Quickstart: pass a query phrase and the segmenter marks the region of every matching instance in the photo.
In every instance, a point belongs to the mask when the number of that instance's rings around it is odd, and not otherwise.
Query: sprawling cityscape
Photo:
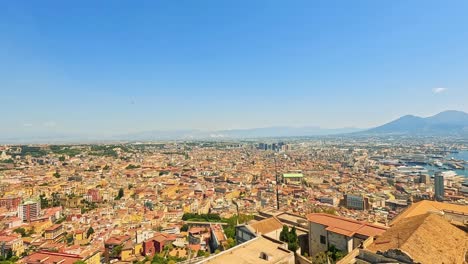
[[[264,263],[321,263],[328,258],[336,263],[432,263],[433,256],[424,250],[436,250],[441,263],[461,263],[465,260],[467,247],[466,226],[468,222],[468,183],[464,174],[454,172],[468,172],[468,140],[452,138],[359,137],[341,137],[249,140],[237,141],[179,141],[155,143],[146,142],[75,145],[5,145],[0,148],[1,232],[2,258],[30,264],[41,263],[158,263]]]
[[[0,5],[0,264],[457,264],[468,264],[468,1],[394,0],[388,1],[366,0],[234,0],[181,0],[102,0],[56,1],[3,0]]]

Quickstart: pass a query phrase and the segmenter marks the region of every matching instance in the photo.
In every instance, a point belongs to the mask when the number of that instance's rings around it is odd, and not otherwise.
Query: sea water
[[[460,151],[457,153],[449,153],[444,159],[448,160],[452,158],[456,160],[463,160],[468,161],[468,151]],[[466,164],[464,170],[450,169],[448,169],[457,173],[457,175],[463,176],[468,179],[468,167]],[[435,166],[433,166],[429,164],[423,166],[428,170],[430,175],[433,175],[435,171],[440,171],[441,169]]]

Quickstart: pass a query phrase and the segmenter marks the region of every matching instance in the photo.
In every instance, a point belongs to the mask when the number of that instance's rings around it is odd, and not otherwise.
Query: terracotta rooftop
[[[61,224],[56,224],[54,225],[53,225],[49,227],[46,229],[44,230],[47,231],[52,231],[56,230],[63,227],[62,226]]]
[[[216,239],[221,242],[227,239],[221,226],[221,225],[212,224],[211,227],[215,236],[216,236]]]
[[[266,219],[250,224],[250,227],[257,233],[263,234],[267,234],[276,230],[281,229],[282,229],[283,225],[278,219],[274,217],[271,217]]]
[[[18,237],[14,236],[0,236],[0,242],[10,242],[18,239]]]
[[[114,245],[119,245],[130,239],[131,237],[127,235],[122,235],[124,236],[116,236],[110,237],[107,241],[106,239],[105,244]]]
[[[160,233],[156,233],[153,238],[149,239],[152,240],[160,242],[172,241],[176,240],[177,237],[176,236],[172,234]]]
[[[336,233],[344,235],[350,237],[356,234],[362,235],[367,237],[379,235],[383,233],[388,229],[386,227],[380,226],[375,225],[346,218],[329,214],[317,213],[313,213],[306,216],[310,222],[316,223],[327,226],[326,230]]]
[[[399,249],[405,252],[411,256],[416,263],[464,263],[465,253],[468,247],[468,238],[465,232],[451,224],[441,216],[433,213],[427,213],[405,218],[395,224],[379,237],[367,249],[374,252],[380,251],[384,252],[390,249]]]
[[[50,252],[38,252],[32,254],[25,259],[23,263],[32,264],[38,263],[45,264],[58,264],[56,263],[65,264],[72,264],[79,260],[81,260],[81,257],[77,255],[60,253]]]
[[[435,201],[424,200],[417,203],[414,203],[399,215],[392,221],[391,225],[394,225],[403,219],[409,217],[425,214],[429,212],[452,211],[461,213],[468,214],[468,206],[451,204],[447,203],[437,202]]]

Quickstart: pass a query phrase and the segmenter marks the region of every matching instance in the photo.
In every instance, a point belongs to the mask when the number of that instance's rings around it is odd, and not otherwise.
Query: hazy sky
[[[468,1],[394,1],[332,1],[216,0],[116,1],[46,1],[14,1],[0,1],[0,85],[1,103],[0,134],[46,133],[50,132],[108,134],[163,129],[223,129],[260,127],[282,125],[302,126],[313,125],[330,128],[347,127],[369,127],[384,123],[405,114],[428,116],[443,110],[454,109],[468,112]]]

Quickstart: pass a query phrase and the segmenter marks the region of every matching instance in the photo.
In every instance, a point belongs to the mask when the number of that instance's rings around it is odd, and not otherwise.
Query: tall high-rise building
[[[30,222],[39,218],[41,211],[41,206],[40,201],[33,201],[29,200],[19,205],[18,210],[18,217],[24,222]]]
[[[443,200],[444,196],[444,176],[441,174],[436,174],[434,179],[435,191],[435,199],[438,200]]]

